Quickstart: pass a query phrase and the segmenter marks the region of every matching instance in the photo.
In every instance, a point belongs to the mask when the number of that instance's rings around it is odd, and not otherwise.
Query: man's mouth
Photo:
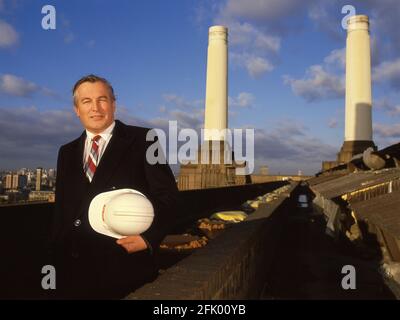
[[[103,115],[94,115],[89,117],[91,118],[89,119],[94,119],[95,120],[103,118]]]

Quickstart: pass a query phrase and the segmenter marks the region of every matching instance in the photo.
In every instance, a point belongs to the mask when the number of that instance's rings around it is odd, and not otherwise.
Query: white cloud
[[[161,95],[165,103],[165,104],[161,106],[159,110],[163,115],[163,117],[154,119],[149,123],[151,125],[166,126],[168,121],[166,119],[178,121],[178,127],[183,128],[192,128],[199,129],[203,126],[204,120],[205,101],[201,99],[197,100],[189,100],[179,95],[171,93]],[[251,107],[255,99],[254,95],[247,92],[241,92],[235,97],[228,97],[228,106],[233,107],[246,108]],[[230,115],[235,115],[235,113],[230,110]]]
[[[135,115],[126,107],[121,105],[117,105],[116,112],[116,119],[120,119],[125,123],[131,125],[139,126],[149,128],[156,128],[164,130],[168,135],[168,121],[177,121],[178,127],[181,128],[188,128],[188,123],[190,123],[192,119],[196,118],[197,114],[192,113],[179,110],[168,110],[165,106],[161,106],[162,111],[160,111],[163,115],[160,117],[149,119],[140,118]],[[196,125],[198,121],[196,119],[195,123]]]
[[[372,65],[375,66],[386,58],[397,56],[397,53],[400,49],[400,33],[398,32],[399,26],[400,7],[397,0],[354,0],[351,4],[356,8],[356,14],[365,14],[369,15],[371,36],[371,51]],[[341,20],[346,16],[340,12],[342,7],[350,2],[343,0],[331,0],[329,1],[308,1],[303,5],[308,5],[308,14],[310,18],[315,24],[318,32],[323,32],[332,38],[343,43],[346,37],[346,31],[341,26]]]
[[[0,92],[6,94],[14,96],[23,97],[28,97],[37,91],[38,91],[39,87],[35,84],[22,78],[9,74],[5,74],[0,77]]]
[[[207,0],[205,1],[198,1],[194,2],[193,12],[192,13],[190,19],[194,24],[197,28],[202,29],[208,27],[213,19],[213,18],[217,13],[219,9],[220,3],[219,3],[215,0]],[[201,32],[205,31],[205,29],[201,31]]]
[[[319,101],[320,100],[341,98],[344,97],[345,91],[345,81],[344,76],[339,76],[334,73],[343,72],[345,65],[345,48],[332,50],[324,59],[324,63],[310,66],[306,71],[306,75],[302,78],[296,79],[288,75],[283,76],[284,83],[290,85],[293,92],[298,96],[302,97],[309,102]]]
[[[247,1],[239,0],[228,0],[224,6],[221,11],[226,15],[230,16],[256,20],[261,21],[270,20],[274,21],[286,16],[290,15],[298,9],[304,7],[303,3],[297,0],[245,0]]]
[[[0,154],[1,164],[3,168],[14,168],[24,166],[43,166],[54,167],[57,155],[58,148],[63,144],[75,138],[82,132],[82,128],[78,120],[71,110],[55,110],[41,111],[35,107],[6,108],[0,107],[0,112],[2,116],[0,118]]]
[[[168,126],[170,121],[176,121],[178,129],[184,129],[188,128],[196,130],[200,133],[200,130],[203,126],[204,118],[204,114],[199,112],[200,113],[195,113],[174,109],[176,110],[167,110],[163,116],[164,117],[158,117],[148,120],[144,120],[144,122],[146,127],[156,128],[164,130],[168,135],[168,131],[169,133]]]
[[[196,100],[190,101],[176,94],[171,93],[167,94],[163,94],[162,97],[166,104],[160,106],[159,111],[163,116],[150,119],[142,119],[135,116],[125,107],[120,105],[117,106],[116,116],[129,124],[140,126],[164,129],[168,134],[168,121],[177,121],[178,128],[192,128],[198,130],[203,126],[204,120],[204,100]]]
[[[68,45],[72,43],[76,38],[76,36],[71,27],[71,22],[64,14],[60,13],[61,14],[57,15],[57,19],[60,20],[60,24],[57,24],[57,26],[60,26],[61,34],[63,38],[63,42]],[[86,46],[91,47],[95,44],[93,39],[88,41],[90,42],[86,42]]]
[[[374,67],[381,63],[382,58],[383,59],[382,55],[383,51],[382,48],[384,47],[382,39],[377,37],[378,36],[371,36],[370,40],[371,56],[371,66]]]
[[[221,7],[213,23],[227,26],[228,28],[230,51],[230,56],[234,58],[231,60],[233,64],[246,69],[249,75],[254,78],[258,78],[262,75],[273,70],[274,66],[272,62],[277,56],[281,47],[281,38],[277,35],[270,31],[265,26],[265,21],[257,25],[254,15],[250,12],[248,7],[256,6],[257,7],[264,7],[265,3],[258,1],[250,3],[246,3],[242,1],[228,1]]]
[[[306,136],[306,132],[309,128],[305,127],[303,123],[289,119],[284,119],[278,121],[274,130],[274,132],[281,136],[296,137],[302,136]]]
[[[204,106],[204,100],[196,100],[190,101],[183,97],[173,93],[167,93],[162,95],[163,100],[171,105],[176,108],[189,110],[194,109],[203,108]]]
[[[331,118],[330,120],[329,118],[328,127],[331,128],[336,128],[338,125],[338,119],[336,118]]]
[[[324,2],[318,1],[309,1],[308,15],[310,19],[314,22],[318,31],[323,31],[334,40],[341,40],[345,39],[346,35],[346,31],[342,29],[340,17],[336,14],[332,13],[340,13],[342,6],[336,1],[328,1]]]
[[[399,138],[400,136],[400,124],[395,124],[391,125],[385,124],[380,124],[378,123],[373,126],[374,135],[375,134],[379,136],[379,137],[388,138]]]
[[[146,127],[150,127],[150,123],[147,121],[136,116],[132,115],[132,114],[129,109],[122,105],[118,104],[117,103],[116,111],[115,115],[116,119],[122,119],[123,122],[127,124],[132,125]]]
[[[256,37],[255,40],[255,47],[260,49],[266,52],[272,52],[277,53],[280,49],[281,41],[279,37],[259,33]]]
[[[374,141],[375,143],[378,147],[380,149],[399,143],[400,135],[400,124],[388,124],[376,123],[373,125]]]
[[[373,103],[373,107],[377,109],[377,110],[381,110],[391,116],[399,116],[400,114],[400,104],[395,104],[387,98],[383,98],[381,99],[375,100]]]
[[[306,12],[317,28],[318,32],[324,32],[336,40],[344,43],[346,36],[346,32],[341,25],[341,19],[345,16],[341,12],[342,6],[349,3],[343,0],[336,0],[323,2],[314,0],[303,1],[293,0],[228,0],[221,5],[214,21],[228,25],[230,32],[230,39],[232,46],[232,52],[239,55],[245,55],[254,57],[254,63],[248,64],[243,63],[239,65],[245,68],[252,77],[270,71],[276,63],[271,55],[277,55],[280,49],[281,37],[294,27],[298,28],[303,26],[295,22],[297,18]],[[356,0],[353,6],[360,12],[360,6],[366,7],[361,13],[367,13],[370,17],[371,35],[371,49],[372,65],[375,66],[385,59],[396,57],[400,46],[400,33],[398,32],[400,11],[397,0],[384,0],[377,2],[373,0],[366,0],[360,1]],[[345,49],[333,50],[325,62],[327,65],[339,63],[342,68],[345,62]],[[398,88],[397,78],[390,82]],[[254,67],[256,61],[260,67]]]
[[[250,57],[245,63],[247,71],[253,78],[257,78],[261,76],[261,75],[274,69],[273,65],[267,60],[265,58],[259,57]]]
[[[73,33],[72,32],[68,32],[64,37],[64,43],[69,44],[74,41],[75,37]]]
[[[399,24],[400,8],[398,0],[381,0],[378,2],[374,0],[363,0],[363,5],[367,7],[370,11],[371,23],[371,29],[373,33],[377,34],[379,38],[385,37],[390,45],[390,51],[393,51],[393,53],[397,53],[400,48],[400,43]]]
[[[248,49],[258,49],[262,53],[277,53],[280,48],[280,38],[276,36],[269,35],[262,32],[254,26],[246,22],[242,23],[235,21],[228,20],[224,22],[228,25],[229,41],[230,45],[235,46],[240,46],[244,47]]]
[[[391,85],[396,88],[400,88],[400,58],[398,58],[392,61],[386,61],[377,66],[373,69],[372,77],[374,81],[381,82],[387,82]]]
[[[240,92],[237,97],[228,97],[228,103],[229,107],[237,107],[246,108],[251,107],[255,99],[254,95],[250,93],[244,92]]]
[[[324,69],[322,65],[313,65],[307,69],[305,77],[301,79],[295,79],[289,76],[284,76],[284,80],[285,84],[289,84],[295,94],[304,98],[309,102],[312,102],[325,99],[332,99],[344,97],[345,87],[344,79],[329,73]]]
[[[45,87],[40,87],[40,93],[44,95],[45,96],[57,99],[61,99],[61,96],[56,92],[55,92],[52,90]]]
[[[272,71],[274,67],[267,59],[259,56],[251,55],[247,53],[237,53],[233,52],[230,56],[231,59],[234,64],[244,67],[252,78],[257,78],[261,77],[264,73]]]
[[[332,50],[328,56],[324,58],[324,61],[325,63],[339,66],[344,69],[345,68],[346,60],[346,48],[341,48],[343,49],[336,49]]]
[[[2,20],[0,20],[0,48],[7,48],[15,46],[18,42],[19,40],[19,36],[16,30],[11,25],[6,22]]]
[[[60,96],[55,92],[45,87],[40,86],[32,82],[16,76],[9,74],[4,74],[0,76],[0,94],[4,94],[17,97],[26,97],[24,98],[31,97],[34,93],[39,93],[46,96],[58,99]]]
[[[318,139],[307,134],[306,128],[300,123],[296,121],[285,120],[284,122],[278,122],[276,128],[268,131],[263,129],[256,129],[255,134],[255,151],[256,163],[268,165],[271,171],[285,173],[296,173],[299,169],[308,174],[314,174],[320,170],[322,161],[334,159],[338,150],[337,147],[329,145]]]
[[[204,118],[203,112],[200,111],[196,113],[181,111],[183,110],[173,110],[168,112],[168,114],[166,118],[170,120],[176,120],[179,128],[186,128],[199,129],[203,126]]]

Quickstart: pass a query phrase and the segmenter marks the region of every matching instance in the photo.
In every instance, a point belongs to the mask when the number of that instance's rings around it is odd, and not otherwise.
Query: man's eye
[[[83,104],[86,104],[90,102],[89,100],[85,100],[84,99]]]

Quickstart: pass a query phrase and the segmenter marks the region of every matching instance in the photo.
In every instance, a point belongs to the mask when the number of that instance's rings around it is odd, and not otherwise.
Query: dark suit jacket
[[[56,203],[51,242],[51,247],[54,254],[58,281],[61,287],[60,291],[68,287],[68,297],[74,297],[75,292],[86,292],[82,297],[97,297],[100,290],[110,292],[124,286],[132,288],[155,271],[154,260],[149,250],[129,254],[121,247],[115,243],[116,239],[96,233],[90,226],[88,220],[88,209],[91,201],[97,194],[115,189],[127,188],[136,189],[148,197],[155,209],[155,217],[152,225],[142,236],[149,242],[153,250],[157,250],[163,238],[173,226],[176,215],[178,194],[175,179],[168,164],[160,164],[150,165],[146,160],[146,149],[154,142],[147,142],[145,137],[149,129],[126,125],[116,119],[113,135],[101,159],[91,183],[90,184],[83,171],[83,156],[86,131],[77,139],[61,147],[58,154],[56,189]],[[103,297],[111,297],[108,293]]]

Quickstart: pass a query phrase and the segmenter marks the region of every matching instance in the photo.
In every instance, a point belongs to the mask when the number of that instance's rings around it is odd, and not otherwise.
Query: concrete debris
[[[380,272],[385,276],[396,281],[399,285],[400,283],[400,263],[396,263],[393,262],[389,263],[383,263],[380,268]]]

